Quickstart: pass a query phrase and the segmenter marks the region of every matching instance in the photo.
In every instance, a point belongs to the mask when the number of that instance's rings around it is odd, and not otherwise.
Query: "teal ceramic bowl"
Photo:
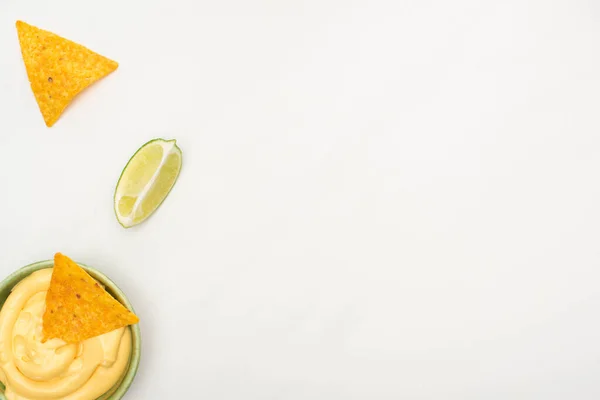
[[[141,352],[141,335],[139,325],[137,324],[129,327],[132,333],[132,352],[127,369],[121,380],[114,385],[111,389],[97,400],[117,400],[122,399],[132,383],[139,367]],[[0,309],[4,304],[14,286],[23,279],[38,270],[53,267],[54,263],[52,260],[48,260],[35,263],[22,268],[18,270],[9,276],[0,283]],[[123,292],[118,287],[118,286],[102,273],[81,263],[76,263],[83,268],[95,279],[104,285],[107,291],[116,299],[133,312],[134,310]],[[7,400],[3,393],[4,389],[0,383],[0,400]]]

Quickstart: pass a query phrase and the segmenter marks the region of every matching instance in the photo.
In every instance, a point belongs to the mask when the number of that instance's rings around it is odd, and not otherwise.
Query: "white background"
[[[104,271],[126,291],[142,319],[143,361],[128,399],[291,400],[319,399],[596,400],[600,397],[600,118],[600,3],[592,0],[415,1],[281,0],[101,0],[1,0],[0,5],[0,272],[3,276],[28,263],[51,258],[56,250]],[[45,127],[27,81],[14,25],[17,18],[64,36],[120,62],[118,71],[82,94],[51,130]],[[182,174],[170,197],[149,221],[129,231],[120,227],[113,214],[112,193],[122,168],[139,145],[154,137],[176,138],[185,155]]]

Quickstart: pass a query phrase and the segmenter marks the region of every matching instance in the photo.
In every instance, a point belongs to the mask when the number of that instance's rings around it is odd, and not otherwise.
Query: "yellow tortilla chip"
[[[116,300],[96,281],[85,271],[69,258],[57,252],[54,261],[54,267],[50,285],[46,297],[46,307],[43,317],[43,330],[44,340],[55,338],[61,339],[68,343],[76,343],[140,321],[138,317]]]
[[[117,69],[118,63],[100,55],[80,45],[49,32],[30,25],[21,21],[17,21],[16,25],[23,58],[32,89],[47,126],[51,127],[59,118],[65,109],[80,92],[89,86]]]

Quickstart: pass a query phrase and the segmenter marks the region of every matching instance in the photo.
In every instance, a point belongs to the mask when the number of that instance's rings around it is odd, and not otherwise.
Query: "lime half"
[[[115,213],[120,224],[127,229],[144,221],[162,204],[174,185],[180,172],[182,164],[182,153],[174,140],[155,139],[146,143],[136,152],[123,169],[115,190],[114,201]]]

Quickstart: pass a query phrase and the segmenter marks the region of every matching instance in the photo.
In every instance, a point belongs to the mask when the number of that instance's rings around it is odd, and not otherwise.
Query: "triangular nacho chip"
[[[53,125],[73,99],[84,89],[117,69],[118,63],[100,55],[80,45],[47,31],[38,28],[21,21],[17,21],[16,25],[23,58],[30,83],[41,112],[48,127]]]
[[[116,329],[139,322],[139,318],[116,300],[96,281],[84,270],[69,258],[57,252],[54,261],[54,267],[50,285],[46,297],[46,307],[43,317],[43,332],[44,340],[58,338],[68,343],[77,343],[92,337],[98,336]]]

